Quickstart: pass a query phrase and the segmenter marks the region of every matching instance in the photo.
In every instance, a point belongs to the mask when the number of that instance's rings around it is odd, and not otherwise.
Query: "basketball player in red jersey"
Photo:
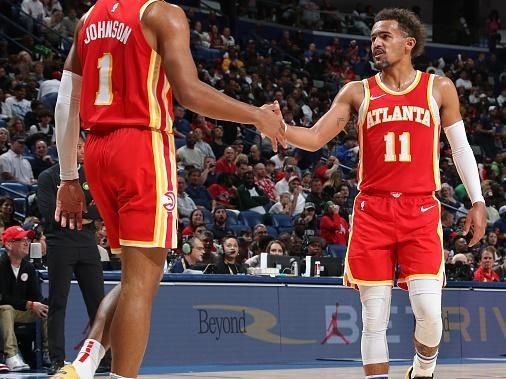
[[[395,266],[400,265],[399,285],[408,290],[416,322],[414,341],[416,353],[405,379],[433,377],[442,329],[441,310],[441,289],[444,284],[444,269],[440,205],[434,194],[440,187],[438,163],[440,130],[444,130],[452,149],[454,162],[473,205],[468,215],[464,233],[474,230],[470,245],[476,244],[485,233],[485,210],[475,158],[469,145],[460,113],[458,96],[453,82],[445,77],[431,75],[415,70],[411,58],[422,54],[426,31],[420,21],[412,12],[402,9],[385,9],[377,14],[371,34],[371,48],[376,66],[381,72],[368,79],[349,83],[338,93],[329,111],[310,129],[285,125],[286,140],[291,144],[310,151],[317,150],[342,131],[353,111],[358,113],[358,131],[360,147],[360,160],[358,175],[360,192],[355,201],[344,279],[346,284],[359,289],[363,314],[362,357],[366,378],[388,379],[389,362],[386,336]]]
[[[84,198],[77,179],[76,147],[80,124],[90,132],[86,147],[88,160],[86,171],[91,191],[106,225],[112,251],[122,252],[122,278],[117,305],[109,307],[112,318],[110,330],[113,359],[111,376],[136,378],[147,345],[153,297],[157,290],[168,248],[175,247],[177,243],[176,168],[175,146],[172,128],[172,92],[181,105],[197,113],[213,118],[254,125],[260,130],[272,134],[269,129],[280,122],[274,111],[275,105],[258,108],[233,100],[199,81],[189,46],[189,32],[187,19],[181,8],[156,0],[99,0],[79,22],[76,29],[74,43],[66,60],[56,108],[56,130],[62,181],[58,194],[55,219],[65,226],[80,228]],[[85,356],[102,355],[93,351],[98,344],[85,344]],[[64,368],[66,377],[79,377],[72,365]]]

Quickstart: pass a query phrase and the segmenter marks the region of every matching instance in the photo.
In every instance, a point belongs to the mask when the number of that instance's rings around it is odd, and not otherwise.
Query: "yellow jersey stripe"
[[[148,6],[158,0],[149,0],[140,8],[139,15],[139,20],[141,20],[145,11]]]
[[[161,57],[152,49],[151,55],[150,62],[148,70],[147,83],[147,92],[148,96],[150,119],[149,127],[156,129],[160,129],[161,111],[160,106],[157,99],[156,94],[156,90],[159,77],[161,61]]]
[[[428,81],[427,92],[427,101],[432,120],[434,125],[433,144],[433,170],[434,176],[435,190],[438,191],[441,186],[439,168],[439,134],[440,126],[436,119],[434,111],[431,105],[431,99],[433,91],[433,86],[435,75],[431,74]]]
[[[397,96],[406,94],[412,91],[418,84],[422,76],[422,75],[421,71],[417,70],[416,75],[414,80],[405,90],[399,91],[394,91],[388,88],[381,80],[380,73],[376,74],[374,77],[379,87],[385,92],[389,94]]]
[[[370,100],[370,92],[369,85],[367,79],[363,80],[364,86],[364,107],[362,111],[362,118],[359,122],[358,134],[359,140],[359,168],[357,188],[360,190],[360,185],[363,179],[364,155],[364,139],[363,132],[364,134],[365,123],[367,118],[366,116],[368,111]]]
[[[168,95],[169,92],[171,87],[165,75],[164,76],[164,85],[162,91],[162,98],[165,111],[165,129],[167,133],[172,133],[172,127],[173,121],[169,112]]]
[[[164,195],[167,190],[168,185],[167,182],[167,173],[165,167],[165,161],[163,151],[163,141],[162,132],[158,130],[153,130],[152,134],[153,154],[155,170],[155,174],[156,202],[156,208],[155,223],[153,241],[160,246],[165,246],[165,238],[167,227],[167,214],[163,206],[162,201]]]
[[[172,236],[171,241],[173,245],[172,248],[176,248],[178,238],[177,234],[178,224],[178,211],[176,206],[172,213],[172,228],[171,232]],[[177,170],[176,159],[170,159],[170,170],[171,176],[172,190],[177,198]],[[176,147],[174,137],[172,133],[172,124],[171,127],[171,131],[168,135],[170,157],[176,157]]]

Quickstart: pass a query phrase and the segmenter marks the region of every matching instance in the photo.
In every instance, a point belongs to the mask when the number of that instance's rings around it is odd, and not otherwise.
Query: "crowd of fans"
[[[173,129],[177,144],[179,233],[181,245],[195,236],[202,242],[205,262],[227,259],[224,272],[244,272],[255,256],[272,248],[290,256],[329,255],[342,257],[346,248],[354,199],[357,193],[356,169],[358,156],[358,143],[354,120],[322,150],[313,153],[292,147],[273,152],[272,144],[249,126],[211,120],[175,105]],[[370,47],[354,40],[344,43],[336,37],[324,47],[305,42],[302,35],[281,29],[277,39],[267,41],[256,37],[237,38],[223,19],[213,14],[205,15],[188,8],[187,14],[191,32],[191,42],[200,79],[231,97],[256,105],[278,100],[286,123],[310,127],[327,111],[337,92],[345,83],[375,74],[370,62]],[[480,53],[475,56],[457,55],[432,61],[422,58],[417,63],[417,69],[450,77],[456,84],[469,140],[477,158],[487,209],[488,234],[480,246],[468,248],[462,230],[470,203],[453,163],[450,148],[442,133],[440,169],[443,186],[437,195],[443,205],[442,220],[446,261],[450,280],[505,280],[506,203],[504,190],[505,180],[504,161],[506,157],[504,123],[506,119],[506,74],[503,61],[494,53]],[[47,51],[41,55],[41,49],[17,51],[11,43],[1,44],[0,57],[0,171],[2,180],[19,181],[35,194],[38,174],[58,161],[54,138],[54,109],[64,55],[76,21],[91,4],[83,2],[73,5],[57,1],[25,0],[16,6],[0,8],[4,15],[22,11],[49,25],[58,33],[51,38],[49,32],[33,19],[23,22],[28,30],[41,29]],[[0,201],[1,218],[5,227],[26,222],[15,217],[13,200],[3,197]],[[108,249],[106,229],[100,224],[97,229],[97,243]],[[315,27],[311,20],[310,2],[304,2],[303,15],[309,27]],[[31,196],[28,217],[38,217],[35,197]],[[280,20],[291,15],[289,8],[276,13]],[[112,257],[106,267],[119,268],[119,262]],[[339,27],[334,19],[316,21]],[[25,47],[33,48],[37,42],[32,39]],[[20,40],[29,42],[31,37],[25,34]]]

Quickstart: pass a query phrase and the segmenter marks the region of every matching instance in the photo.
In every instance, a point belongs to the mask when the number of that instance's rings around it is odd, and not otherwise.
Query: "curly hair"
[[[412,37],[416,40],[416,44],[412,51],[412,57],[418,57],[423,53],[426,40],[426,31],[424,25],[416,14],[410,10],[399,8],[389,8],[381,10],[375,17],[373,22],[388,20],[393,20],[397,21],[400,29],[410,37]]]

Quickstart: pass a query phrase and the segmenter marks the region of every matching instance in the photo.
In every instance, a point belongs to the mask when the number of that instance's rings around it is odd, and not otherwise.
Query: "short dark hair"
[[[394,20],[398,22],[399,28],[409,36],[415,38],[416,44],[412,51],[412,56],[415,57],[419,56],[423,53],[426,40],[426,31],[424,25],[416,14],[410,10],[399,8],[388,8],[382,10],[375,16],[374,21],[375,23],[380,21],[389,20]]]

